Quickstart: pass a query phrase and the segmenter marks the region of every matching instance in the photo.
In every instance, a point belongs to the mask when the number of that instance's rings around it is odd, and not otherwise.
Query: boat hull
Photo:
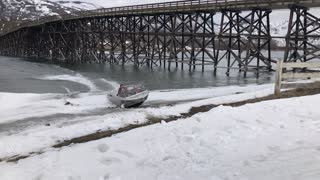
[[[128,97],[121,97],[117,96],[117,91],[112,91],[112,92],[107,95],[109,96],[107,96],[110,101],[117,106],[122,107],[120,106],[124,106],[126,108],[137,107],[141,105],[147,100],[149,93],[148,91],[144,91]]]

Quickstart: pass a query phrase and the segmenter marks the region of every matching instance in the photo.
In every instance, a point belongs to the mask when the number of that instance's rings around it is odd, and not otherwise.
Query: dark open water
[[[217,77],[213,75],[212,67],[207,67],[203,73],[200,67],[191,73],[187,70],[182,71],[173,67],[170,71],[162,67],[156,67],[152,69],[145,67],[135,67],[131,65],[122,66],[105,64],[55,64],[47,62],[35,62],[31,60],[18,58],[0,56],[0,92],[33,93],[65,93],[67,89],[74,91],[78,91],[85,92],[90,91],[109,90],[113,88],[115,84],[120,83],[129,84],[142,83],[148,88],[152,90],[159,89],[170,89],[193,88],[219,86],[270,83],[273,79],[273,73],[262,73],[258,79],[253,73],[249,73],[247,78],[243,78],[243,74],[239,74],[236,70],[232,72],[230,78],[225,75],[226,68],[218,70]],[[274,53],[275,57],[281,57],[283,53]]]

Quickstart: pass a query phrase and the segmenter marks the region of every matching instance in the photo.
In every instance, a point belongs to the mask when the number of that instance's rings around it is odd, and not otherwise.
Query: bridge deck
[[[95,17],[117,16],[136,15],[145,14],[168,13],[184,13],[198,11],[220,11],[224,9],[233,9],[242,11],[249,10],[255,8],[282,9],[288,8],[289,5],[296,4],[306,7],[320,7],[320,0],[189,0],[187,1],[180,1],[159,3],[138,5],[109,8],[86,11],[81,11],[70,14],[67,14],[59,16],[52,16],[41,18],[37,20],[23,23],[18,27],[10,31],[11,32],[24,27],[30,27],[40,25],[49,22],[65,20],[77,19]],[[10,33],[7,32],[3,34]]]

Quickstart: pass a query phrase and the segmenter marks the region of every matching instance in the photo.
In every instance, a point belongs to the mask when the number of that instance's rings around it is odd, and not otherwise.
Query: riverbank
[[[182,113],[187,113],[192,106],[205,105],[213,99],[218,102],[233,100],[252,98],[258,95],[264,96],[266,94],[272,93],[272,84],[269,85],[234,86],[224,87],[177,90],[171,90],[151,91],[149,98],[142,108],[130,109],[115,108],[106,98],[106,92],[94,93],[82,93],[75,97],[70,97],[65,94],[23,94],[1,93],[0,100],[4,104],[0,108],[1,113],[0,116],[1,121],[0,128],[0,160],[9,157],[30,155],[28,153],[43,151],[57,144],[66,140],[102,131],[118,129],[133,124],[139,124],[147,122],[149,117],[159,117],[178,116]],[[65,105],[68,101],[73,105]],[[234,97],[228,97],[233,95],[237,95]]]
[[[145,107],[136,109],[118,109],[110,107],[113,111],[105,114],[93,114],[85,116],[65,117],[61,120],[40,126],[30,126],[18,132],[18,130],[0,134],[1,157],[0,174],[1,179],[57,179],[100,179],[133,179],[152,179],[157,176],[161,179],[167,179],[172,176],[178,179],[246,179],[264,179],[262,173],[270,174],[269,179],[292,179],[298,167],[293,166],[301,161],[308,161],[309,165],[301,169],[300,175],[308,175],[310,169],[318,168],[319,164],[312,161],[313,155],[318,152],[317,147],[311,144],[317,144],[317,128],[318,122],[317,101],[320,95],[305,96],[319,93],[319,88],[307,91],[290,91],[283,94],[283,100],[273,96],[273,84],[269,85],[255,85],[243,87],[226,87],[201,89],[157,91],[151,92],[150,100],[146,105],[157,102],[156,106]],[[306,153],[309,157],[283,162],[277,162],[282,158],[288,158],[299,153]],[[280,166],[290,166],[290,172],[277,171],[272,175],[269,170]],[[89,102],[82,93],[78,98],[67,98],[72,104],[76,102]],[[34,101],[33,97],[28,97],[30,109],[40,102]],[[163,104],[157,104],[161,101],[165,102],[171,98],[175,98],[175,103]],[[80,104],[71,108],[71,112],[77,114],[73,109],[82,108]],[[6,123],[23,122],[23,119],[11,120]],[[75,142],[90,135],[95,138]],[[59,112],[59,108],[55,107],[51,99],[48,103]],[[95,99],[100,99],[104,94],[96,95]],[[42,103],[47,101],[47,98],[40,98]],[[48,118],[47,114],[37,119]],[[24,114],[38,114],[32,111]],[[267,166],[266,170],[261,169],[262,166]],[[28,109],[26,104],[21,107]],[[304,96],[300,97],[288,98],[294,96]],[[285,150],[290,153],[284,155]],[[80,161],[87,162],[82,165]],[[88,169],[84,167],[95,167]],[[100,108],[96,106],[92,109]],[[108,172],[104,171],[107,167]]]

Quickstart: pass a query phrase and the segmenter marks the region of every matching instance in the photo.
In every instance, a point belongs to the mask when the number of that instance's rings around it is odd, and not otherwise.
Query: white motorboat
[[[117,106],[122,107],[122,106],[126,108],[135,107],[137,107],[141,105],[147,100],[149,93],[149,92],[144,86],[140,85],[120,85],[120,88],[117,90],[111,91],[107,96],[110,101]]]

